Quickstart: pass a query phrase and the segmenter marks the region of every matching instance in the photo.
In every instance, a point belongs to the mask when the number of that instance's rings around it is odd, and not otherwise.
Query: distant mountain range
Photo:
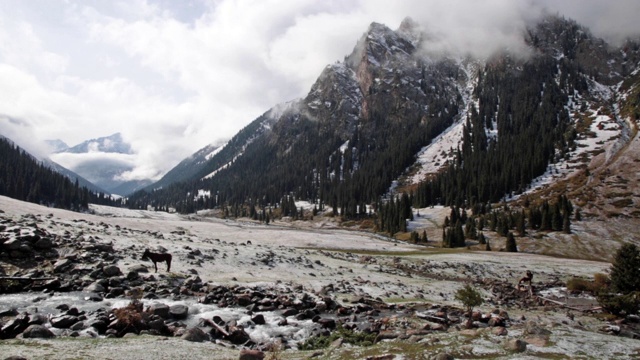
[[[82,153],[97,152],[125,154],[133,154],[130,144],[126,143],[123,139],[121,133],[115,133],[115,134],[105,137],[87,140],[79,144],[69,148],[65,143],[60,140],[49,140],[48,143],[58,149],[55,153],[62,153],[60,152],[80,154]]]
[[[121,175],[133,169],[129,155],[133,154],[130,144],[125,141],[119,132],[110,136],[87,140],[70,148],[61,140],[51,140],[47,143],[56,151],[50,156],[53,160],[66,164],[72,170],[87,179],[98,187],[104,189],[107,193],[125,196],[152,183],[152,180],[121,180]]]

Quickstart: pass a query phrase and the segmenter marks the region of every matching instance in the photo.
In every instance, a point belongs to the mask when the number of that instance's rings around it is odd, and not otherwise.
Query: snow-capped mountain
[[[180,164],[197,169],[190,178],[170,190],[137,195],[133,201],[173,204],[190,200],[189,194],[200,189],[219,194],[219,200],[235,203],[250,201],[273,203],[288,195],[341,209],[342,214],[353,215],[366,204],[371,204],[390,191],[416,191],[423,202],[495,201],[534,189],[532,185],[570,163],[577,169],[576,161],[594,155],[583,150],[594,136],[592,125],[605,114],[617,134],[623,130],[625,121],[615,103],[621,82],[637,83],[638,47],[633,41],[616,50],[573,21],[550,15],[521,34],[527,51],[515,54],[507,49],[486,59],[473,58],[468,55],[436,53],[430,50],[429,36],[421,31],[416,23],[407,18],[395,32],[382,24],[373,23],[344,60],[326,67],[305,97],[273,108],[244,128],[206,162],[198,155]],[[597,142],[591,152],[603,151],[608,141]]]
[[[204,147],[189,157],[182,161],[166,174],[158,181],[152,184],[153,188],[161,188],[172,183],[183,181],[191,179],[203,169],[209,159],[221,150],[221,146],[211,144]]]
[[[65,142],[59,139],[56,139],[52,140],[45,140],[46,145],[50,148],[52,153],[62,152],[68,149],[69,147]]]
[[[134,158],[131,145],[125,141],[119,132],[110,136],[87,140],[77,145],[59,151],[51,155],[52,160],[63,165],[84,177],[99,187],[104,189],[109,193],[125,196],[150,184],[152,180],[129,180],[122,176],[134,168],[133,162]]]
[[[80,153],[99,152],[108,153],[129,154],[133,154],[130,144],[124,141],[120,133],[116,133],[109,136],[87,140],[77,145],[62,150],[61,152],[72,153]]]

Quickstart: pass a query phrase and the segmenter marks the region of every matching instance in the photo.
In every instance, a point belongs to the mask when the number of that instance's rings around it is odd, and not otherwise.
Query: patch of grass
[[[422,298],[404,298],[394,297],[392,298],[388,298],[384,299],[385,303],[394,304],[417,303],[423,303],[427,302],[426,299]]]
[[[424,250],[400,251],[369,250],[347,249],[322,248],[308,247],[302,247],[298,249],[309,250],[318,250],[335,252],[340,253],[349,253],[357,255],[384,256],[403,256],[434,255],[468,252],[467,248],[425,248]]]
[[[374,344],[377,334],[373,333],[358,332],[346,329],[340,326],[336,330],[332,332],[327,336],[315,336],[308,339],[298,347],[302,350],[314,350],[327,348],[331,343],[339,339],[342,339],[344,343],[348,343],[357,346],[370,346]]]
[[[54,347],[50,344],[45,342],[35,341],[29,341],[22,339],[10,339],[6,340],[3,340],[3,343],[7,345],[16,346],[34,347],[39,348],[50,348]]]
[[[337,349],[331,352],[330,356],[322,357],[338,360],[342,360],[363,359],[381,357],[387,355],[397,355],[396,358],[409,359],[429,359],[440,352],[447,351],[446,345],[440,342],[435,342],[430,344],[420,343],[414,343],[403,341],[387,341],[378,343],[373,346],[362,348],[353,348]]]

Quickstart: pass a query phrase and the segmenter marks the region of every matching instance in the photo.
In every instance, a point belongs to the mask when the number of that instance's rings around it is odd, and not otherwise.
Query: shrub
[[[628,243],[623,245],[617,252],[614,259],[611,270],[611,284],[614,290],[624,294],[640,291],[640,251],[635,244]]]
[[[594,276],[594,284],[596,288],[595,291],[599,291],[608,288],[611,282],[611,281],[608,275],[601,273],[595,273]]]
[[[569,279],[567,282],[567,289],[571,291],[593,292],[595,286],[593,281],[588,280],[581,278],[574,278],[576,277]]]
[[[132,327],[137,328],[142,322],[142,316],[143,304],[136,300],[132,300],[126,307],[114,309],[114,314],[118,321],[120,327],[124,329]]]
[[[609,286],[610,282],[609,277],[605,274],[600,273],[596,273],[593,280],[589,280],[581,278],[572,278],[567,281],[567,289],[571,291],[577,291],[590,292],[594,294],[607,290]]]
[[[472,312],[474,307],[481,305],[484,301],[479,291],[469,284],[465,284],[463,288],[458,289],[455,295],[455,299],[461,302],[466,308],[468,316],[467,328],[471,328],[472,322]]]
[[[637,314],[640,306],[640,292],[634,292],[622,295],[608,294],[603,292],[597,296],[598,303],[602,306],[604,310],[612,314],[619,315]]]

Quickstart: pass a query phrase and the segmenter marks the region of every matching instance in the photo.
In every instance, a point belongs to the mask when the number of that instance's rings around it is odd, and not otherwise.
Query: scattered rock
[[[455,359],[451,354],[447,353],[440,353],[434,357],[434,360],[453,360]]]
[[[551,335],[551,331],[540,326],[535,322],[533,321],[528,321],[523,332],[524,335],[546,336],[547,336]]]
[[[252,322],[253,322],[257,325],[264,325],[266,322],[264,316],[261,314],[259,314],[251,318]]]
[[[520,339],[510,339],[512,340],[507,340],[504,345],[506,350],[518,352],[522,352],[526,351],[527,343],[524,341]]]
[[[240,351],[239,360],[263,360],[265,356],[265,355],[262,351],[256,350],[252,350],[244,349]]]
[[[506,336],[508,333],[507,329],[504,327],[498,326],[500,327],[495,327],[491,330],[492,334],[496,335],[497,336]]]
[[[535,336],[531,337],[527,337],[524,339],[528,344],[533,345],[539,347],[543,347],[547,346],[549,342],[549,338],[548,337],[540,336]]]

